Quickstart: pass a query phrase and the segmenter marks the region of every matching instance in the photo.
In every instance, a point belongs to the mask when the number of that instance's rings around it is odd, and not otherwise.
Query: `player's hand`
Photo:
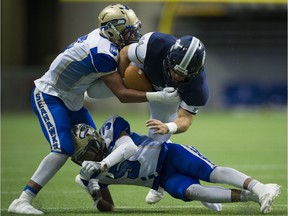
[[[163,98],[163,102],[166,103],[177,103],[181,101],[181,98],[177,90],[178,89],[176,89],[172,87],[167,87],[162,90]]]
[[[89,180],[88,186],[88,190],[90,194],[94,201],[94,207],[97,208],[98,201],[99,202],[102,198],[102,196],[100,191],[100,187],[98,183],[99,180],[94,178],[93,178]]]
[[[158,134],[162,135],[167,134],[169,133],[169,129],[166,124],[165,124],[159,120],[154,119],[150,119],[145,122],[146,126],[147,127],[152,130],[153,130],[153,134]]]
[[[85,179],[89,180],[93,174],[93,173],[97,172],[101,173],[104,166],[104,163],[102,162],[86,161],[85,160],[82,164],[82,166],[80,171],[81,177],[82,175]]]
[[[151,92],[147,92],[146,95],[148,101],[156,101],[161,102],[166,104],[175,103],[179,103],[181,100],[181,98],[177,90],[178,89],[176,89],[172,87],[167,87],[162,90],[163,91]]]

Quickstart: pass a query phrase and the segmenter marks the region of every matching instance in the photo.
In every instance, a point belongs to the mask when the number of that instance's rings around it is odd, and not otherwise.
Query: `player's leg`
[[[175,198],[181,199],[184,201],[199,201],[205,206],[213,210],[217,211],[221,211],[222,207],[221,203],[240,202],[253,201],[259,203],[259,198],[249,191],[243,190],[227,189],[223,187],[214,187],[204,186],[200,185],[199,178],[194,178],[190,176],[179,173],[179,169],[178,165],[175,165],[172,158],[168,157],[164,166],[165,170],[162,174],[161,183],[169,194]],[[175,152],[176,148],[173,148]],[[200,166],[203,166],[202,162]],[[177,147],[177,145],[172,146]]]
[[[245,200],[239,198],[246,196],[248,200],[253,198],[255,202],[255,194],[256,194],[261,205],[260,210],[265,213],[269,212],[271,209],[273,200],[279,195],[280,191],[280,187],[276,184],[270,184],[264,185],[258,181],[252,179],[248,176],[234,169],[230,168],[222,167],[218,167],[198,151],[198,150],[191,146],[186,146],[174,144],[167,144],[169,149],[167,159],[172,167],[181,174],[189,176],[193,178],[215,183],[228,184],[242,189],[246,189],[249,191],[237,190],[232,190],[226,191],[227,198],[236,197],[235,201],[236,200],[241,201]],[[221,200],[215,200],[215,202],[221,202]],[[225,192],[222,188],[221,191]],[[217,198],[217,193],[215,195]]]
[[[57,98],[43,94],[36,89],[32,97],[32,102],[33,108],[38,117],[43,132],[51,147],[51,152],[43,159],[35,172],[26,186],[18,199],[14,200],[8,209],[8,212],[27,214],[43,214],[43,212],[36,209],[31,205],[33,199],[37,194],[59,170],[65,163],[69,157],[74,151],[74,146],[70,130],[71,126],[69,119],[68,111],[61,100]]]
[[[246,189],[255,194],[258,196],[260,203],[260,208],[261,212],[266,213],[270,212],[272,208],[272,204],[274,200],[280,193],[280,186],[276,184],[264,184],[257,180],[252,178],[251,177],[232,168],[226,167],[216,167],[212,172],[210,176],[210,180],[211,182],[227,184],[232,185],[236,187]]]
[[[259,200],[258,196],[251,192],[247,190],[230,189],[222,187],[212,186],[205,186],[198,184],[192,184],[186,189],[185,196],[190,200],[194,200],[203,201],[211,203],[221,203],[240,202],[244,202],[251,201],[255,202],[259,204]]]
[[[75,125],[80,123],[84,123],[94,128],[94,129],[98,129],[97,128],[90,113],[89,112],[85,107],[82,107],[79,111],[71,112],[71,118],[70,116],[72,124],[73,125]]]
[[[177,116],[179,105],[178,103],[173,104],[169,104],[169,105],[158,102],[149,102],[150,118],[151,119],[156,119],[161,121],[165,123],[173,121],[177,118]],[[159,188],[156,192],[156,190],[150,189],[145,199],[147,204],[154,204],[160,201],[164,196],[164,189],[160,187]],[[148,135],[154,139],[160,142],[166,141],[170,139],[171,135],[172,134],[159,135],[161,134],[153,134],[153,130],[148,129]]]
[[[165,168],[166,171],[161,178],[161,184],[170,195],[175,198],[180,199],[186,202],[187,201],[191,201],[195,200],[199,201],[206,207],[212,210],[216,211],[220,211],[222,210],[222,206],[220,202],[219,203],[213,202],[205,197],[201,197],[197,199],[196,199],[189,194],[190,190],[188,190],[191,185],[197,185],[201,186],[199,181],[198,179],[194,179],[188,176],[183,175],[181,174],[171,166],[167,164],[166,163]]]

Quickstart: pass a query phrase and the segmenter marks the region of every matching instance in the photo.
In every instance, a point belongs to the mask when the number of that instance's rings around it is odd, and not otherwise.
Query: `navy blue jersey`
[[[171,35],[160,33],[155,31],[150,37],[148,43],[145,61],[144,62],[144,71],[148,79],[149,79],[153,86],[162,87],[166,87],[166,81],[163,74],[163,61],[166,57],[168,52],[177,39],[177,38]],[[208,99],[209,94],[209,90],[207,82],[205,68],[197,77],[188,83],[179,87],[178,90],[181,96],[183,101],[188,105],[197,106],[201,106],[205,105]]]
[[[150,82],[152,83],[153,89],[158,91],[168,86],[164,77],[163,70],[163,61],[166,57],[168,52],[177,39],[177,38],[171,35],[156,32],[145,34],[140,40],[136,49],[135,52],[138,60],[139,58],[137,52],[146,52],[146,54],[143,62],[139,61],[143,64],[143,68],[142,68]],[[181,96],[182,100],[189,106],[204,106],[207,102],[209,95],[209,90],[207,81],[206,76],[205,67],[203,70],[196,78],[184,85],[178,87],[178,91]]]

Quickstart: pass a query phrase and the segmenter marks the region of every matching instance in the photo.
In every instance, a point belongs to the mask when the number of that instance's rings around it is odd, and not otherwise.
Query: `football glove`
[[[181,98],[177,90],[178,89],[176,89],[172,87],[167,87],[162,90],[163,91],[151,92],[146,92],[146,96],[148,101],[156,101],[161,102],[166,104],[175,103],[179,103],[181,100]]]
[[[103,162],[86,161],[85,160],[82,164],[82,166],[80,172],[81,176],[87,180],[89,180],[94,173],[97,172],[101,173],[103,171],[105,163]]]

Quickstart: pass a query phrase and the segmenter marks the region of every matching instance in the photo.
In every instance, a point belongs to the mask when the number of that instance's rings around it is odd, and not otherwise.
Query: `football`
[[[152,86],[151,84],[145,75],[145,73],[139,68],[135,66],[130,65],[126,68],[123,79],[126,88],[133,89],[141,91],[152,91]]]

